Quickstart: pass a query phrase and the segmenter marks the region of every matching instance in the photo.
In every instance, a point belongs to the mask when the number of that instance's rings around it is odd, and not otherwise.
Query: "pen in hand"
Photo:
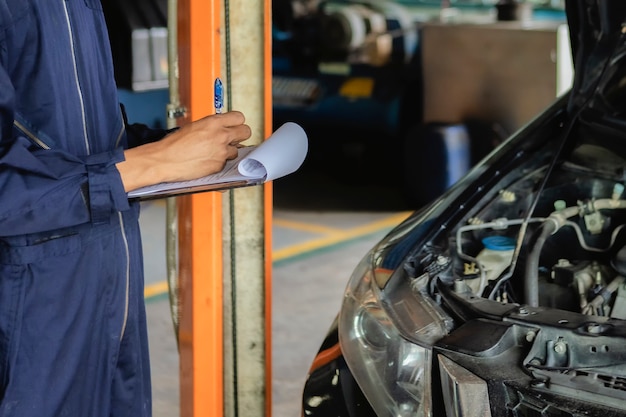
[[[224,104],[224,92],[223,83],[219,77],[215,79],[214,86],[214,102],[215,114],[221,114],[223,110]],[[244,145],[238,143],[235,145],[238,149],[244,147]]]
[[[221,80],[219,77],[215,79],[214,86],[214,106],[216,114],[221,114],[223,110],[224,102],[224,96],[223,85]]]

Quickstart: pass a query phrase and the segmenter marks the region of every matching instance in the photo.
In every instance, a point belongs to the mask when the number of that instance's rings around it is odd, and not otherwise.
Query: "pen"
[[[219,77],[215,79],[214,86],[214,101],[215,113],[218,114],[222,113],[223,108],[224,104],[224,96],[223,85],[221,80]]]

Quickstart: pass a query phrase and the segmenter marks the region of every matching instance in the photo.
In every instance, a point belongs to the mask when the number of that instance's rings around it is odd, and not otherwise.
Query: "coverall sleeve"
[[[17,134],[17,130],[13,128],[14,116],[15,91],[5,69],[0,66],[0,189],[2,194],[0,200],[0,236],[11,236],[48,231],[89,222],[98,223],[108,221],[114,212],[129,209],[129,203],[118,171],[114,164],[124,159],[122,148],[103,153],[80,157],[75,156],[61,150],[49,150],[40,148],[25,137]]]

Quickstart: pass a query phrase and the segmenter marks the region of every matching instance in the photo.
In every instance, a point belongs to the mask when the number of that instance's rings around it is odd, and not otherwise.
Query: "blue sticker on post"
[[[214,84],[214,102],[215,114],[221,114],[224,106],[224,95],[223,86],[222,82],[220,78],[216,78]]]

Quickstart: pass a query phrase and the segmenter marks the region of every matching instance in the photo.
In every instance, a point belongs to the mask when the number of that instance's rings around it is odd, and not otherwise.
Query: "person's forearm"
[[[163,173],[164,169],[161,162],[157,156],[158,150],[156,144],[147,144],[135,148],[129,149],[124,151],[125,160],[116,165],[121,177],[126,192],[146,186],[155,184],[166,181],[166,177]]]
[[[163,182],[180,181],[194,179],[220,171],[224,167],[226,160],[236,158],[238,151],[238,143],[250,137],[251,133],[250,127],[244,124],[245,119],[240,112],[230,112],[218,115],[209,116],[189,124],[171,133],[158,142],[149,143],[124,151],[125,161],[115,164],[120,174],[126,192],[139,188]]]

